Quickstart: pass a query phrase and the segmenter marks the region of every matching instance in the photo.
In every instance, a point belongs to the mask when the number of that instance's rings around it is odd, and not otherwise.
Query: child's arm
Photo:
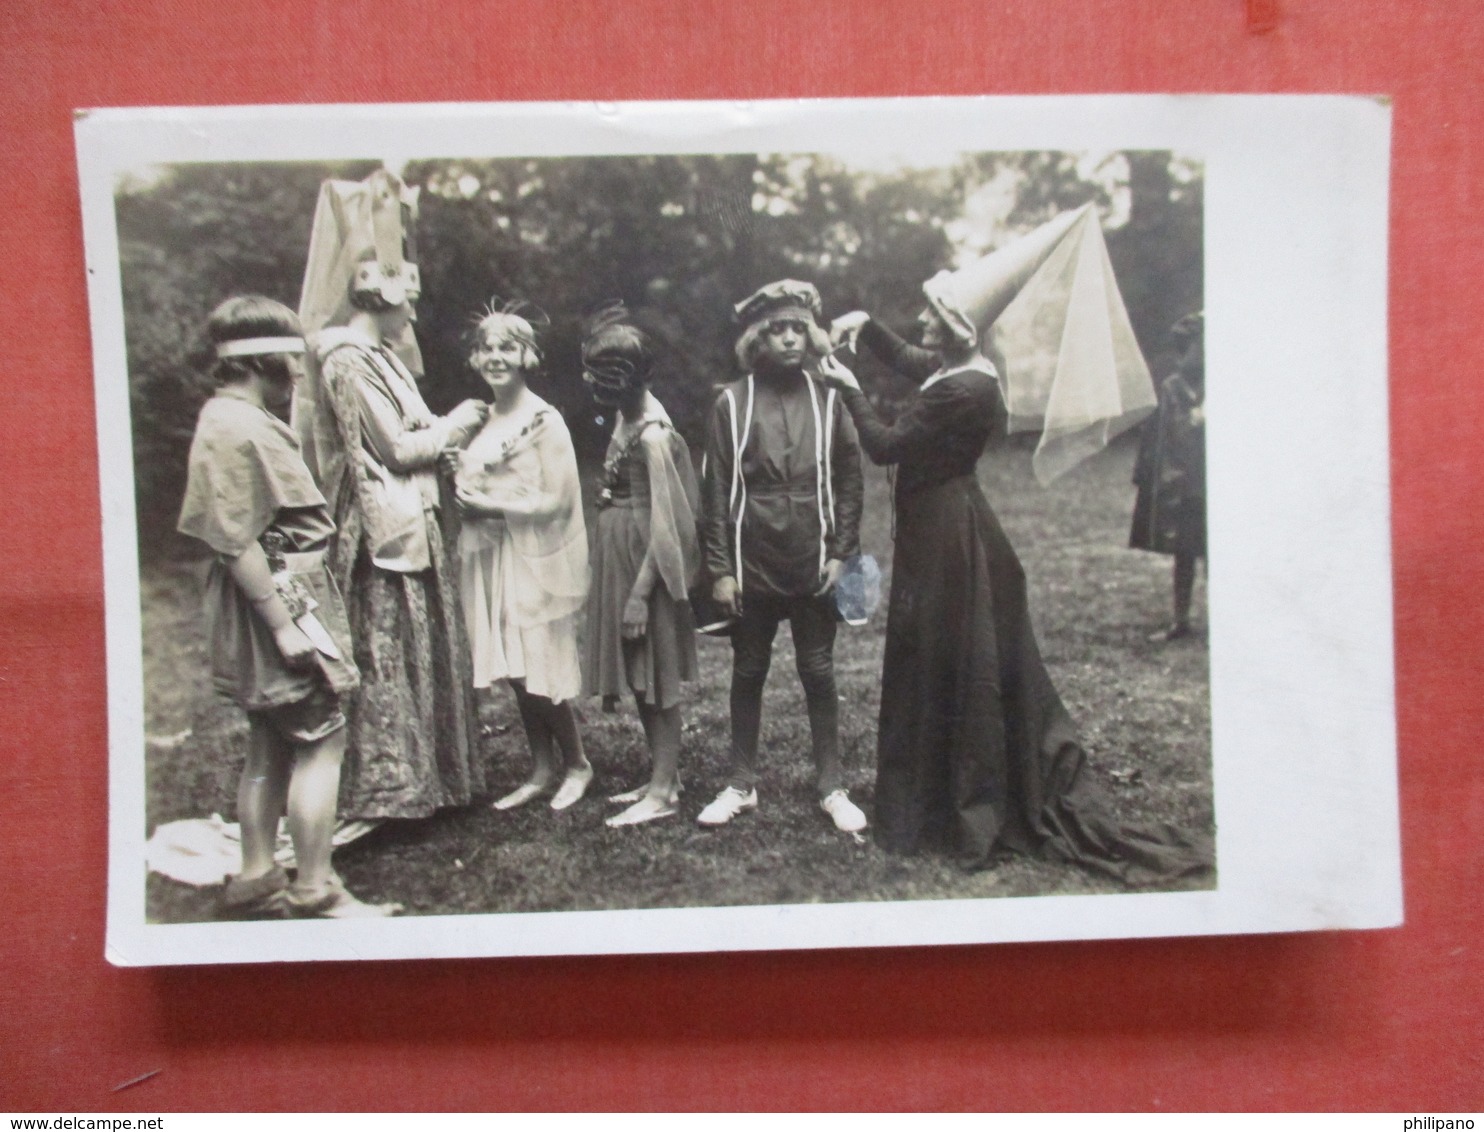
[[[234,582],[250,600],[256,614],[273,632],[276,644],[286,664],[291,667],[305,667],[313,661],[316,650],[312,642],[294,622],[287,607],[277,592],[265,553],[257,542],[253,542],[240,556],[226,559],[228,571]]]

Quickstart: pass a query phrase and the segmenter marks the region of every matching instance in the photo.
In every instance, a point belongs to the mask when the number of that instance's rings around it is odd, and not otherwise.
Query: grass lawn
[[[780,634],[765,700],[759,809],[716,831],[701,830],[692,819],[723,784],[730,654],[727,641],[701,640],[701,680],[685,712],[682,815],[633,829],[608,830],[605,796],[647,779],[647,759],[633,706],[609,716],[592,700],[582,708],[585,742],[598,773],[588,799],[559,815],[541,803],[501,814],[481,804],[414,822],[391,822],[337,853],[337,866],[353,892],[367,900],[397,900],[412,914],[435,914],[1010,896],[1128,891],[1122,884],[1074,866],[1002,854],[989,869],[971,874],[938,857],[893,858],[870,842],[837,833],[814,799],[806,717],[787,632]],[[1031,477],[1029,449],[1002,445],[980,463],[980,480],[1028,571],[1033,614],[1047,665],[1083,735],[1091,763],[1121,817],[1171,821],[1197,831],[1212,829],[1208,654],[1204,638],[1154,645],[1145,638],[1169,619],[1170,559],[1125,549],[1133,494],[1129,478],[1134,448],[1124,441],[1044,490]],[[165,821],[220,813],[230,820],[245,741],[245,719],[210,693],[198,611],[200,570],[177,568],[146,571],[142,584],[146,724],[147,830]],[[842,629],[836,645],[837,680],[842,702],[842,744],[852,797],[870,814],[885,611],[884,605],[868,628]],[[522,781],[527,756],[512,699],[502,690],[480,709],[498,797]],[[150,875],[148,917],[157,923],[212,919],[216,890],[192,888]],[[885,473],[868,465],[863,545],[890,572],[890,511]],[[1209,876],[1167,887],[1206,887]],[[1196,623],[1205,621],[1201,586]]]

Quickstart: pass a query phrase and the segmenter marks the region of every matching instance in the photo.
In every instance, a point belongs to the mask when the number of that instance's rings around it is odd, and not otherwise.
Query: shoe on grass
[[[284,894],[290,914],[298,918],[353,919],[360,918],[385,918],[395,916],[404,910],[402,905],[397,903],[373,904],[362,902],[347,891],[339,877],[332,876],[324,885],[311,888],[302,888],[297,884],[290,886]]]
[[[1147,638],[1150,643],[1162,643],[1171,642],[1188,638],[1193,635],[1193,629],[1189,622],[1177,622],[1151,635]]]
[[[562,811],[581,800],[594,776],[594,770],[590,763],[569,771],[549,804],[553,811]]]
[[[697,819],[698,823],[703,826],[714,827],[724,825],[744,811],[755,809],[759,803],[755,788],[745,792],[733,787],[728,786],[718,794],[716,798],[702,810]]]
[[[630,790],[607,797],[607,801],[612,804],[632,805],[647,797],[649,793],[649,783],[644,783]],[[676,805],[683,790],[683,785],[677,780],[669,798],[670,806]]]
[[[851,801],[844,789],[837,789],[824,797],[820,803],[821,809],[829,814],[838,830],[849,833],[857,832],[867,827],[867,820],[864,812]]]
[[[548,785],[531,782],[527,782],[508,794],[491,803],[491,808],[497,811],[504,811],[521,807],[543,794],[549,789]]]
[[[605,825],[611,828],[616,828],[641,824],[675,815],[678,811],[674,802],[658,800],[645,796],[623,811],[606,819]]]
[[[223,915],[233,918],[281,918],[288,913],[286,891],[290,882],[287,874],[282,867],[276,865],[265,875],[245,880],[235,875],[227,880],[220,900],[220,910]]]

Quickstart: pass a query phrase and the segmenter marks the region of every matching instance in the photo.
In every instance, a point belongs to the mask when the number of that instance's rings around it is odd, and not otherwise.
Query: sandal
[[[648,796],[650,786],[646,783],[625,792],[608,797],[607,801],[612,804],[632,805]],[[678,778],[670,796],[670,805],[676,805],[683,790],[683,787]]]
[[[527,782],[510,793],[491,803],[491,808],[497,811],[503,811],[517,808],[524,805],[545,793],[549,789],[549,785]]]
[[[219,901],[221,913],[229,918],[281,918],[288,913],[287,892],[290,878],[282,867],[275,865],[267,874],[245,880],[233,875],[226,883]]]
[[[645,796],[625,810],[606,819],[605,825],[611,828],[616,828],[642,824],[674,815],[679,811],[674,801],[659,802]]]
[[[549,804],[553,811],[562,811],[579,801],[584,795],[594,775],[593,766],[588,765],[570,770]]]
[[[297,884],[285,889],[285,899],[289,913],[296,918],[352,919],[359,918],[385,918],[397,915],[404,910],[402,905],[397,903],[373,904],[362,902],[347,891],[342,880],[337,876],[332,876],[324,885],[308,890],[300,889]]]

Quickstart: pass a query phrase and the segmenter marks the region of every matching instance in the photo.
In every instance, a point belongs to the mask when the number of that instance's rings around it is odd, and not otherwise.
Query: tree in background
[[[142,557],[187,552],[187,544],[174,531],[184,487],[186,462],[199,408],[211,392],[207,376],[213,360],[203,332],[211,309],[230,295],[257,292],[297,307],[315,201],[321,181],[327,177],[362,178],[377,167],[374,161],[336,164],[252,163],[181,165],[154,169],[121,182],[115,198],[127,350],[139,539]]]
[[[1097,158],[1057,152],[971,154],[936,169],[866,169],[823,155],[669,155],[624,157],[419,161],[408,166],[404,178],[422,190],[417,241],[424,286],[417,327],[426,366],[425,396],[436,412],[482,390],[467,368],[466,332],[474,315],[494,297],[532,300],[552,317],[541,393],[563,410],[580,451],[590,461],[600,457],[609,425],[585,396],[578,360],[582,316],[608,300],[621,297],[658,345],[654,386],[684,434],[697,441],[716,386],[734,378],[732,303],[769,280],[793,275],[816,283],[830,313],[861,307],[904,329],[922,308],[921,282],[959,256],[976,254],[1067,209],[1094,200],[1103,213],[1109,250],[1139,341],[1156,376],[1169,370],[1167,327],[1202,301],[1201,168],[1164,152],[1128,152]],[[226,295],[252,290],[297,305],[318,184],[328,176],[359,180],[375,168],[375,162],[344,163],[179,165],[124,181],[116,196],[131,391],[141,547],[148,553],[180,553],[172,534],[184,480],[185,459],[209,364],[200,335],[207,312]],[[874,373],[887,403],[904,393]]]

